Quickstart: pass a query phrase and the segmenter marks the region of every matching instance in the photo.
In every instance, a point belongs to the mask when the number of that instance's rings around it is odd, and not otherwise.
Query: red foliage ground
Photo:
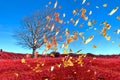
[[[46,57],[42,58],[44,57],[34,59],[28,58],[25,59],[25,55],[21,54],[17,54],[4,52],[0,52],[0,80],[120,80],[120,57],[115,58],[113,57],[103,57],[103,59],[100,55],[100,57],[96,56],[92,57],[86,57],[82,58],[77,56],[75,57],[60,57],[56,58]]]

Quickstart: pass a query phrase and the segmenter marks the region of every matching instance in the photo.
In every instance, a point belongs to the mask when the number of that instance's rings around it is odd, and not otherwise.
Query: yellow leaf
[[[93,48],[97,48],[97,46],[95,45],[93,45]]]
[[[88,26],[92,26],[92,22],[90,21],[88,21]]]
[[[21,63],[26,63],[26,61],[23,57],[23,59],[21,59]]]
[[[68,49],[68,45],[67,43],[64,47],[64,48]]]
[[[67,50],[65,50],[64,49],[63,54],[67,54]]]
[[[107,7],[109,5],[107,4],[103,4],[103,7]]]
[[[108,15],[110,16],[114,14],[119,8],[120,7],[116,7],[113,9],[112,10]]]
[[[72,36],[69,38],[67,38],[67,43],[69,44],[70,43],[74,41],[72,40],[74,40]]]
[[[88,44],[94,37],[95,36],[91,36],[87,38],[88,39],[84,41],[84,44]]]
[[[84,39],[84,38],[83,34],[85,33],[81,32],[79,34],[82,39],[83,41]]]
[[[106,41],[107,40],[110,40],[112,38],[109,36],[105,36]]]

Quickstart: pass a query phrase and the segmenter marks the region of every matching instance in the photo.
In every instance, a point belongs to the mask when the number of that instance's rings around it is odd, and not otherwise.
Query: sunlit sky
[[[116,54],[120,53],[120,49],[119,45],[120,41],[120,34],[114,34],[114,31],[120,28],[120,20],[119,20],[115,17],[120,16],[120,1],[118,0],[85,0],[87,1],[83,4],[82,5],[82,0],[57,0],[58,1],[58,5],[56,6],[62,6],[62,7],[59,11],[60,15],[61,14],[65,13],[66,17],[62,20],[66,21],[70,20],[70,18],[78,19],[78,18],[80,19],[78,24],[75,26],[71,24],[65,24],[60,28],[65,27],[69,28],[71,33],[72,33],[73,30],[81,32],[84,32],[84,36],[86,40],[87,38],[88,37],[94,35],[94,39],[90,42],[87,44],[81,44],[82,40],[79,36],[79,38],[78,40],[73,42],[69,45],[69,49],[72,49],[74,53],[75,52],[78,50],[82,49],[82,52],[86,53],[103,54]],[[1,0],[0,3],[0,48],[4,50],[5,51],[23,53],[31,53],[31,50],[24,48],[23,48],[15,43],[17,42],[16,39],[11,35],[13,35],[15,30],[19,27],[24,16],[29,16],[33,13],[39,10],[43,10],[47,7],[46,6],[53,6],[56,1],[56,0]],[[87,22],[92,20],[96,20],[96,22],[98,23],[94,24],[94,28],[96,28],[101,31],[104,25],[100,25],[101,23],[105,21],[109,23],[111,26],[111,27],[107,32],[108,35],[112,37],[111,38],[109,41],[107,40],[93,29],[86,31],[89,27],[88,25],[87,27]],[[77,16],[72,15],[72,11],[76,9],[81,10],[81,8],[85,8],[86,10],[86,16],[88,16],[88,20],[88,21],[83,20],[83,19]],[[119,7],[117,11],[112,15],[108,15],[114,8],[118,7]],[[41,51],[45,48],[42,48],[38,49],[39,53],[41,53]],[[58,46],[58,51],[63,51],[63,49],[60,49]],[[103,8],[103,4],[107,4],[107,6]],[[97,46],[97,48],[93,48],[93,44]],[[89,13],[91,10],[93,14],[89,15]],[[79,24],[83,24],[82,28],[78,27],[81,25]],[[53,3],[50,5],[48,5],[48,1],[49,2]],[[90,3],[90,5],[86,5],[89,3]],[[112,43],[113,41],[114,43],[114,44]]]

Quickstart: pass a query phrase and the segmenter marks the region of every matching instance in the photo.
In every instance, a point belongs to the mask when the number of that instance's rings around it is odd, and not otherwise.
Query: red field
[[[120,80],[120,57],[119,55],[115,56],[114,55],[110,56],[87,56],[83,55],[79,56],[79,55],[72,57],[74,56],[59,57],[55,58],[49,57],[42,57],[34,59],[29,58],[25,58],[25,55],[21,54],[17,54],[4,52],[0,52],[0,80]]]

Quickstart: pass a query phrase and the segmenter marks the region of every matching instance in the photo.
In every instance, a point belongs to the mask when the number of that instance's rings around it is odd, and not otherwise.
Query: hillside
[[[93,55],[95,56],[88,54],[90,55],[86,57],[86,55],[67,56],[63,57],[60,54],[60,57],[55,58],[49,57],[51,56],[37,58],[35,59],[29,58],[25,58],[25,54],[21,54],[6,52],[1,52],[0,55],[0,76],[0,80],[120,80],[120,60],[119,55],[117,58],[109,56],[101,56]]]

